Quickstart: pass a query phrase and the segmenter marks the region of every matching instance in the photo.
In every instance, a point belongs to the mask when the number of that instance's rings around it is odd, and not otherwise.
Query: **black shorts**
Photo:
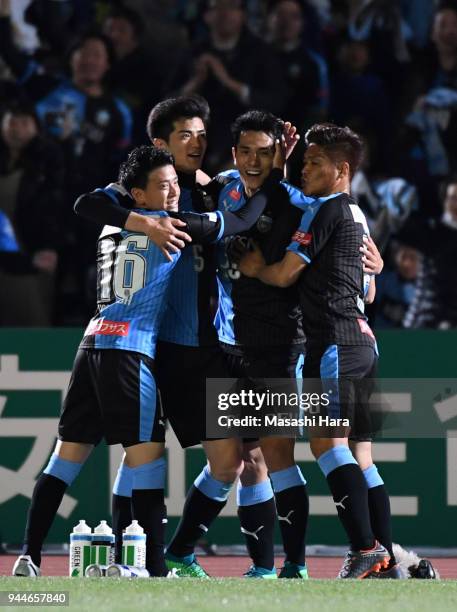
[[[142,354],[129,351],[105,349],[79,349],[76,355],[68,390],[62,409],[59,424],[59,439],[63,441],[92,444],[97,445],[103,437],[108,444],[120,444],[129,446],[143,442],[165,442],[165,428],[160,408],[154,375],[154,360]]]
[[[235,346],[221,343],[222,348],[226,354],[230,377],[238,379],[238,389],[253,389],[257,391],[265,385],[264,379],[292,379],[301,377],[301,373],[305,351],[305,345],[293,345],[258,347]],[[259,439],[243,437],[243,442],[248,443]],[[275,386],[275,391],[282,392],[279,388]],[[290,391],[289,384],[285,390]]]
[[[328,388],[321,391],[332,391],[331,403],[327,410],[327,415],[336,418],[348,418],[351,424],[350,439],[356,441],[371,441],[373,437],[380,429],[380,422],[377,416],[370,409],[369,401],[374,389],[378,358],[374,347],[364,346],[331,345],[326,347],[308,347],[303,367],[303,379],[324,379]]]
[[[206,434],[206,378],[225,378],[229,377],[226,360],[224,354],[218,345],[207,347],[192,347],[166,342],[158,342],[156,354],[156,367],[157,379],[164,413],[173,429],[178,440],[183,448],[194,446],[207,439]]]
[[[222,343],[221,346],[227,357],[227,361],[230,377],[235,378],[242,378],[255,380],[267,378],[297,378],[301,376],[301,367],[302,369],[305,350],[305,345],[270,346],[266,347],[244,347],[234,346]]]

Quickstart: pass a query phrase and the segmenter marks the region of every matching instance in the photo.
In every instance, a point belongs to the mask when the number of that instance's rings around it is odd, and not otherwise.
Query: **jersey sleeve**
[[[227,184],[240,177],[238,171],[228,171],[217,174],[210,182],[203,186],[201,186],[201,190],[205,193],[211,197],[214,202],[218,202],[219,197],[221,192]]]
[[[302,191],[296,187],[285,181],[282,181],[282,185],[287,192],[289,199],[290,204],[298,208],[304,212],[316,201],[314,198],[304,195]]]
[[[193,213],[183,213],[178,217],[188,225],[183,229],[191,235],[192,239],[201,242],[216,242],[228,236],[245,232],[249,230],[256,222],[263,212],[274,189],[279,183],[283,174],[281,170],[273,170],[260,190],[249,199],[243,207],[236,211],[217,211],[210,213],[197,214]]]
[[[125,189],[120,184],[112,183],[106,187],[81,196],[77,199],[74,206],[74,210],[77,214],[98,224],[124,228],[132,207],[133,201]]]
[[[317,209],[309,208],[303,215],[300,225],[297,230],[293,235],[287,250],[295,253],[301,257],[309,265],[325,246],[333,233],[340,220],[340,214],[336,206],[328,205],[324,205]]]

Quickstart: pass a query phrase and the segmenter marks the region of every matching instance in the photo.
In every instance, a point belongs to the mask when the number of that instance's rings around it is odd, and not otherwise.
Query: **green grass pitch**
[[[153,580],[42,578],[37,580],[0,577],[0,591],[70,591],[70,606],[64,609],[99,612],[107,610],[127,612],[141,610],[153,611],[230,612],[290,612],[295,610],[303,612],[345,612],[363,610],[374,612],[390,610],[396,612],[437,612],[455,609],[457,598],[457,581],[422,581],[418,580],[398,581],[384,580],[380,581],[292,580],[270,581],[243,579],[216,579],[206,580],[178,579],[174,580],[160,579]],[[59,608],[55,606],[38,608],[54,611]]]

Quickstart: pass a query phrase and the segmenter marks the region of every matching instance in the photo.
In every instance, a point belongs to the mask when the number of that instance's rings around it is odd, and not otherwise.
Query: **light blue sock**
[[[374,464],[367,468],[368,469],[363,470],[363,474],[365,478],[368,488],[369,489],[379,486],[384,484],[384,482],[378,471],[377,466]]]
[[[44,471],[45,474],[51,475],[61,480],[70,486],[78,475],[82,467],[83,463],[78,463],[63,459],[56,454],[52,454],[48,464]]]
[[[166,463],[164,456],[154,461],[132,468],[131,467],[133,479],[132,489],[165,489]]]
[[[240,480],[238,483],[237,492],[237,506],[249,506],[259,504],[267,501],[273,498],[273,491],[270,480],[269,479],[250,486],[243,486]]]
[[[118,470],[117,475],[115,482],[113,486],[113,493],[116,495],[126,497],[132,497],[133,479],[133,469],[129,467],[122,461]]]
[[[319,457],[317,461],[325,477],[337,468],[347,464],[358,464],[347,445],[339,445],[328,450]]]
[[[217,480],[211,475],[209,466],[207,464],[194,481],[194,486],[200,490],[205,496],[219,502],[226,502],[234,482],[228,483]]]
[[[302,485],[302,486],[306,485],[306,481],[298,465],[294,465],[290,467],[279,471],[273,472],[269,474],[274,492],[275,494],[290,488]]]

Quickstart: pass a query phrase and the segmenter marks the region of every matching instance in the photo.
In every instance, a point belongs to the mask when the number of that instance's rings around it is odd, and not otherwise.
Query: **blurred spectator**
[[[348,33],[353,40],[364,41],[369,45],[374,71],[385,79],[393,93],[401,85],[402,71],[401,66],[411,61],[411,57],[408,43],[412,38],[412,32],[407,22],[402,16],[398,0],[362,0],[352,12],[348,26]]]
[[[126,102],[134,113],[134,131],[133,142],[138,143],[144,142],[145,134],[144,126],[150,109],[158,102],[165,67],[160,65],[160,58],[147,53],[142,44],[144,29],[142,20],[138,13],[130,9],[121,6],[110,12],[103,23],[103,30],[112,43],[116,59],[109,69],[109,80],[112,90]]]
[[[414,299],[416,288],[416,283],[420,262],[420,255],[417,250],[403,245],[396,245],[391,247],[393,263],[393,267],[386,267],[376,281],[376,295],[374,324],[377,329],[384,328],[397,328],[402,327],[406,311]]]
[[[411,81],[413,96],[422,95],[434,87],[448,87],[457,90],[457,2],[447,2],[440,5],[434,16],[428,45],[419,56],[410,77],[414,77]]]
[[[63,188],[63,166],[59,148],[41,137],[37,115],[32,106],[25,103],[18,103],[8,109],[2,117],[0,137],[0,208],[4,215],[10,220],[18,246],[23,257],[21,261],[26,264],[17,267],[18,259],[8,259],[9,266],[2,265],[1,282],[5,289],[0,300],[0,320],[3,325],[50,325],[52,320],[55,276],[58,261],[60,208]],[[33,296],[34,306],[30,308],[29,296]]]
[[[271,42],[277,51],[281,64],[283,74],[286,80],[286,91],[287,97],[285,103],[287,118],[301,131],[308,125],[325,119],[328,111],[329,95],[328,70],[326,62],[322,56],[310,48],[308,40],[304,35],[306,20],[304,3],[300,0],[275,0],[271,3],[268,18],[268,28]]]
[[[425,216],[438,216],[440,209],[438,190],[439,182],[448,175],[457,172],[457,4],[446,3],[435,13],[429,47],[418,57],[415,68],[411,73],[407,82],[408,97],[407,95],[408,113],[405,123],[400,132],[401,137],[398,149],[400,153],[399,166],[405,177],[416,182],[421,195],[421,209]]]
[[[75,24],[70,22],[74,12],[74,4],[73,0],[31,0],[24,2],[29,5],[25,13],[26,24],[28,28],[36,27],[41,41],[55,54],[62,55],[68,45],[68,41],[72,33],[72,28]],[[13,9],[16,4],[16,0],[12,4]],[[24,47],[20,45],[21,50]]]
[[[427,43],[435,9],[438,0],[401,0],[401,11],[404,19],[411,30],[412,34],[412,41],[416,48],[423,48]]]
[[[426,221],[422,218],[411,218],[399,236],[402,241],[422,251],[423,257],[417,283],[417,290],[413,301],[405,316],[404,325],[409,328],[435,328],[444,329],[457,328],[457,179],[451,178],[445,186],[443,197],[443,214],[439,221],[432,220]]]
[[[338,68],[331,78],[331,100],[329,113],[331,120],[339,124],[357,125],[359,132],[371,131],[377,143],[377,158],[373,160],[373,166],[379,166],[378,171],[382,172],[387,170],[391,154],[392,116],[390,99],[383,81],[371,68],[370,48],[366,42],[360,41],[347,40],[341,45],[338,56]]]
[[[87,33],[74,43],[69,52],[70,80],[58,78],[52,74],[41,72],[40,67],[15,47],[11,38],[11,26],[8,18],[3,16],[0,20],[0,52],[19,80],[28,96],[36,102],[36,109],[47,133],[60,142],[64,155],[66,168],[65,199],[62,205],[65,243],[61,251],[60,279],[59,286],[63,292],[61,298],[63,322],[74,323],[80,322],[91,313],[94,304],[88,303],[86,287],[87,271],[95,256],[96,229],[74,216],[71,206],[78,195],[108,182],[116,175],[119,163],[131,142],[132,117],[129,108],[107,90],[104,82],[113,58],[110,40],[98,33]],[[78,249],[78,257],[73,256],[76,245]],[[72,309],[78,313],[73,319]]]
[[[235,117],[249,108],[261,108],[277,113],[282,113],[284,102],[284,83],[279,62],[272,49],[261,40],[248,31],[245,25],[246,9],[244,0],[206,0],[203,16],[209,31],[208,35],[203,41],[196,43],[189,57],[184,59],[172,81],[171,86],[177,88],[184,94],[199,93],[207,99],[211,108],[212,118],[206,162],[210,174],[216,171],[225,163],[229,162],[231,141],[229,126]]]

